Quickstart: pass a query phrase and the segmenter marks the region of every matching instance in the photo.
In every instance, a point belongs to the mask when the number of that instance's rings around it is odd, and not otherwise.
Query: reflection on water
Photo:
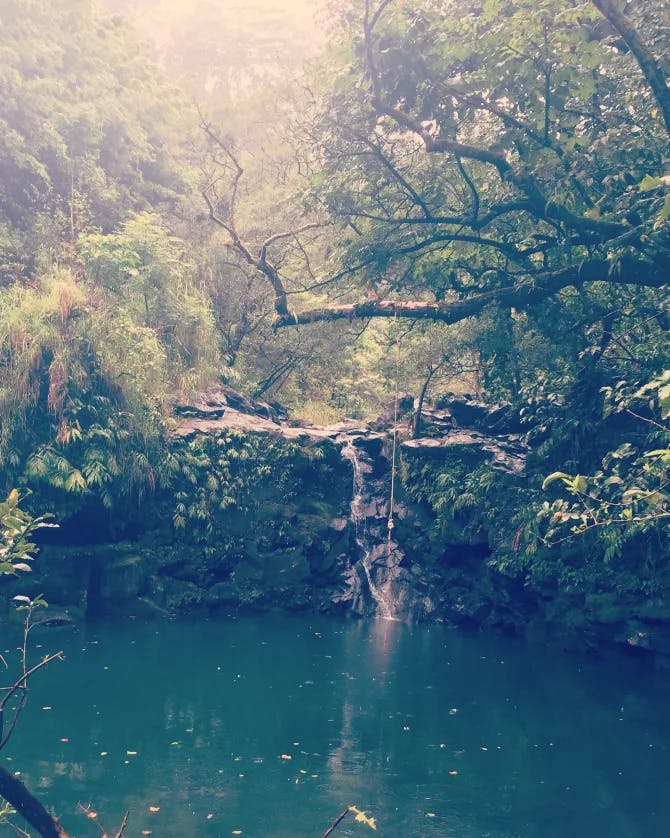
[[[65,647],[67,659],[35,680],[29,707],[4,758],[61,816],[66,827],[77,836],[100,835],[96,825],[77,812],[77,803],[91,804],[109,831],[130,808],[129,837],[150,830],[156,836],[226,836],[241,830],[243,836],[319,836],[345,805],[354,804],[376,816],[380,835],[409,837],[575,838],[645,838],[668,835],[670,800],[664,788],[670,767],[669,689],[667,674],[650,671],[641,661],[606,662],[567,656],[502,638],[470,636],[439,627],[414,627],[392,622],[344,622],[323,618],[264,616],[206,622],[102,624],[65,634],[44,634],[44,645]],[[365,835],[363,826],[346,822],[339,835]]]

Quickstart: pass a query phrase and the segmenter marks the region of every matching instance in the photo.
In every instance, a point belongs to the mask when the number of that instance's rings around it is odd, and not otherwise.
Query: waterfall
[[[384,568],[375,566],[375,559],[388,549],[384,540],[385,532],[385,516],[379,514],[379,500],[371,498],[367,488],[366,476],[372,473],[373,467],[366,453],[356,446],[352,437],[345,437],[342,449],[342,457],[351,463],[353,475],[352,497],[350,507],[350,518],[354,531],[355,541],[360,553],[357,565],[362,569],[371,600],[375,603],[375,614],[387,620],[396,620],[391,576],[387,574],[386,579],[379,582],[375,579]],[[386,510],[382,503],[382,513]]]

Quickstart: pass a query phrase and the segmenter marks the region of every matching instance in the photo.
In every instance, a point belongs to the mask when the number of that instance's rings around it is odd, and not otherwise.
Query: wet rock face
[[[405,441],[397,450],[393,511],[391,507],[392,449],[395,404],[391,404],[373,428],[350,420],[326,428],[290,423],[276,406],[252,400],[221,384],[176,407],[177,424],[172,437],[176,456],[184,445],[200,448],[208,440],[215,445],[233,430],[254,439],[259,468],[265,468],[264,457],[277,446],[291,452],[281,473],[289,469],[293,483],[279,483],[271,475],[253,484],[253,496],[244,507],[232,505],[216,515],[206,541],[182,536],[173,529],[174,487],[143,509],[143,528],[136,541],[69,549],[69,563],[77,570],[67,591],[51,591],[55,601],[74,604],[92,614],[109,612],[150,613],[278,608],[329,611],[411,620],[434,619],[456,621],[463,600],[466,617],[478,609],[466,594],[444,597],[443,545],[422,539],[423,513],[403,497],[399,454],[428,463],[451,456],[474,466],[487,461],[495,467],[517,473],[522,467],[522,452],[511,439],[501,441],[481,431],[458,428],[448,409],[430,408],[430,436]],[[49,569],[60,574],[67,548],[54,546]],[[398,413],[405,423],[412,408],[411,396],[400,399]],[[461,567],[460,588],[468,587]]]
[[[456,457],[474,466],[486,462],[494,469],[511,474],[523,474],[526,461],[526,447],[519,438],[505,437],[497,438],[474,431],[453,429],[447,432],[445,436],[438,438],[433,437],[408,440],[402,443],[403,450],[412,456],[417,456],[429,459]]]

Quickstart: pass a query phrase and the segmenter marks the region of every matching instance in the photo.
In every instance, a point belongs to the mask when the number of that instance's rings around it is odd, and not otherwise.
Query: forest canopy
[[[36,2],[17,0],[2,8],[3,99],[0,159],[1,457],[7,486],[31,484],[73,494],[98,493],[110,508],[129,492],[160,481],[163,446],[174,400],[218,380],[228,381],[252,395],[282,401],[296,417],[328,422],[347,414],[372,418],[395,390],[425,397],[448,387],[488,400],[510,400],[547,428],[545,472],[594,472],[605,453],[638,434],[640,444],[650,426],[599,439],[584,430],[629,407],[645,386],[653,404],[646,419],[659,421],[668,356],[668,295],[670,192],[667,10],[659,0],[638,3],[480,0],[473,2],[362,0],[330,3],[320,11],[318,51],[309,42],[310,21],[297,28],[279,15],[269,31],[204,3],[162,16],[157,3]]]

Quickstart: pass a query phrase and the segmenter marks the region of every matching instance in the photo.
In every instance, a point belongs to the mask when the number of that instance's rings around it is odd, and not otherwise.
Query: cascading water
[[[359,564],[366,582],[371,600],[375,603],[375,614],[387,620],[398,619],[395,611],[390,578],[378,584],[375,580],[376,569],[374,559],[379,556],[381,546],[384,551],[388,547],[382,540],[383,532],[380,532],[378,508],[378,504],[368,497],[366,485],[366,475],[372,472],[373,468],[365,454],[355,443],[351,437],[346,437],[342,449],[342,457],[351,463],[353,475],[352,500],[350,506],[350,518],[354,531],[355,540],[360,552]],[[367,526],[369,520],[373,523],[372,527]]]

